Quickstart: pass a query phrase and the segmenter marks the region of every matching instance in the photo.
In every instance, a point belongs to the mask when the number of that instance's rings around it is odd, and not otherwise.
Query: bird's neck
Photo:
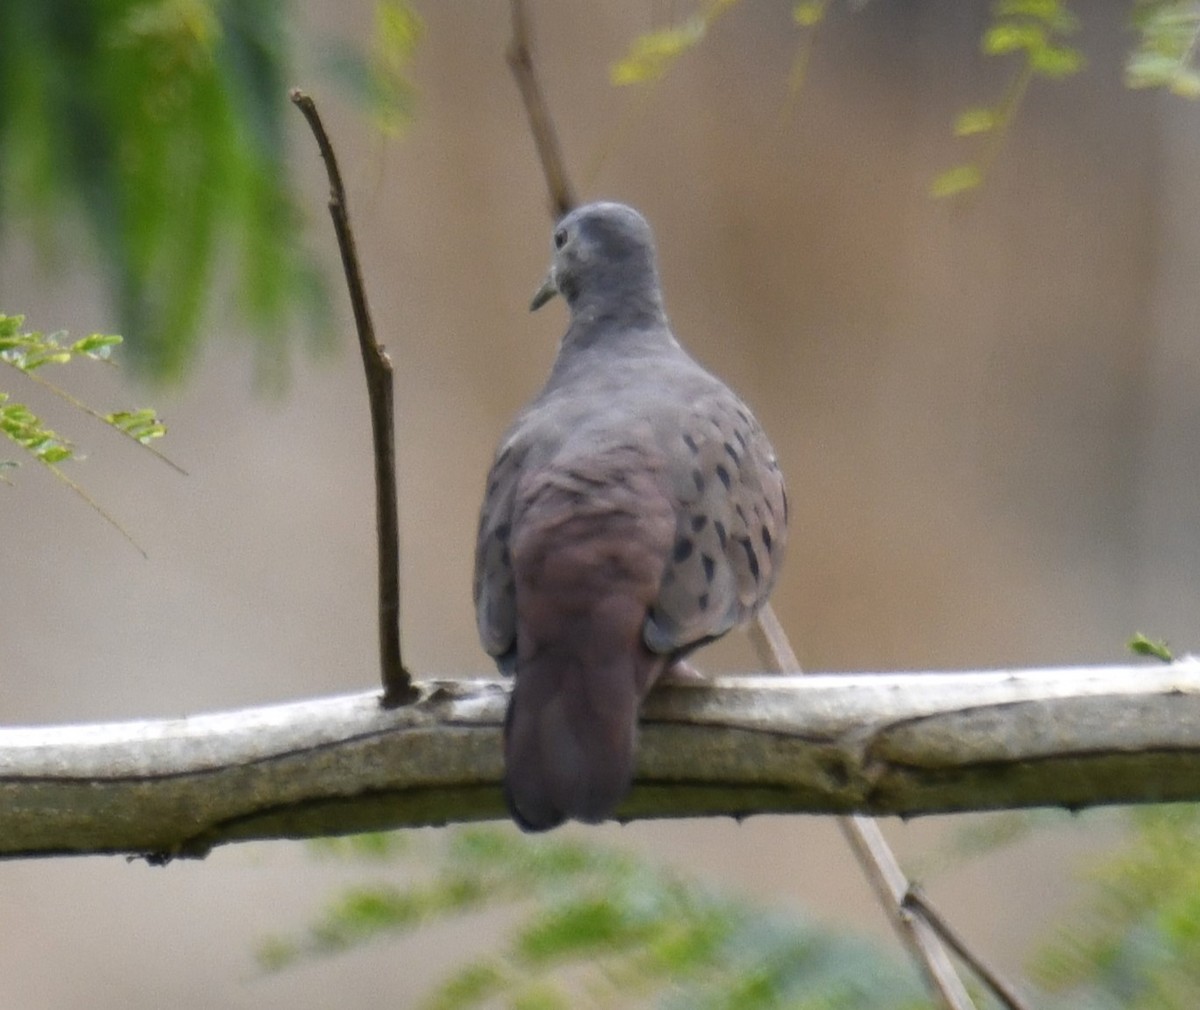
[[[617,297],[606,291],[602,297],[591,297],[588,292],[580,292],[570,301],[571,323],[563,342],[583,348],[600,341],[609,342],[623,332],[641,332],[660,328],[665,331],[668,325],[664,306],[657,288],[628,290]]]

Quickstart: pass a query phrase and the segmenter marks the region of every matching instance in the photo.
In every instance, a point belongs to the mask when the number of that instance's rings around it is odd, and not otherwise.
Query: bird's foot
[[[707,683],[708,678],[690,663],[684,660],[678,660],[667,667],[659,679],[659,683],[673,685],[691,685]]]

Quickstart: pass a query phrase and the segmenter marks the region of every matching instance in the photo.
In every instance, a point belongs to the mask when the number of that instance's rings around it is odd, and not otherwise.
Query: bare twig
[[[392,363],[375,336],[349,218],[346,196],[334,150],[312,99],[297,88],[289,94],[311,127],[325,165],[331,190],[329,204],[348,287],[366,377],[373,436],[376,490],[378,557],[378,593],[380,661],[383,690],[382,703],[386,708],[413,702],[418,695],[402,659],[400,637],[399,541],[395,456]]]
[[[556,220],[571,210],[576,204],[576,198],[568,178],[555,129],[537,78],[532,57],[532,42],[523,0],[511,0],[512,26],[513,33],[507,52],[507,61],[520,91],[544,174],[551,203],[552,217]]]
[[[84,487],[72,479],[58,465],[41,460],[40,462],[58,479],[64,483],[126,539],[129,544],[145,558],[149,557],[148,553],[134,538],[117,519],[97,502]]]
[[[1032,1008],[1016,990],[989,965],[970,950],[963,939],[931,902],[919,885],[911,884],[904,898],[904,906],[919,913],[946,943],[996,995],[1011,1010],[1032,1010]]]
[[[922,969],[931,990],[947,1010],[967,1010],[974,1006],[949,956],[931,925],[920,915],[910,914],[903,901],[911,888],[877,822],[867,817],[855,816],[838,817],[838,822],[880,903],[887,912],[903,943],[907,946]],[[766,641],[772,662],[779,671],[785,673],[802,673],[799,662],[772,607],[768,604],[759,614],[758,627]]]
[[[875,819],[856,815],[838,818],[838,822],[880,902],[888,912],[901,937],[921,963],[928,981],[948,1007],[973,1006],[956,972],[942,941],[963,961],[1009,1010],[1029,1010],[1010,984],[980,957],[972,952],[919,887],[909,882]],[[799,662],[775,613],[768,603],[759,616],[757,627],[768,647],[770,658],[782,673],[801,673]]]

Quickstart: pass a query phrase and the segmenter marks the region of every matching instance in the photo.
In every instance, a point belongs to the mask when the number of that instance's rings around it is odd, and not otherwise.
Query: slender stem
[[[37,373],[12,365],[13,369],[21,374],[27,379],[39,385],[77,409],[101,422],[119,434],[131,440],[183,476],[188,476],[188,472],[153,446],[138,439],[128,432],[109,421],[105,416],[64,389],[50,382]]]
[[[532,46],[528,20],[523,0],[511,0],[512,36],[506,56],[521,95],[545,178],[549,195],[552,215],[556,220],[571,210],[577,201],[564,166],[564,162],[556,132],[536,74],[532,56]]]
[[[941,914],[918,885],[911,884],[903,899],[905,907],[918,912],[947,944],[995,994],[1002,1003],[1011,1010],[1033,1010],[1024,999],[993,967],[971,951],[961,936]]]
[[[922,916],[911,913],[903,902],[911,888],[877,822],[867,817],[855,815],[838,817],[838,824],[850,845],[878,900],[887,913],[900,938],[920,966],[930,989],[945,1010],[970,1010],[975,1007],[936,932]],[[800,664],[772,607],[768,604],[759,612],[757,625],[767,645],[771,661],[780,672],[789,673],[801,672]]]
[[[114,528],[145,558],[149,557],[147,551],[142,547],[116,518],[106,510],[79,484],[71,478],[57,465],[43,460],[39,460],[54,476],[65,484]]]
[[[330,188],[329,206],[348,287],[366,379],[374,448],[378,558],[378,605],[381,675],[383,688],[382,705],[391,708],[414,701],[418,694],[401,657],[398,512],[395,458],[392,368],[390,359],[375,337],[348,211],[346,196],[334,151],[312,98],[296,88],[289,95],[306,119],[314,135],[327,171]]]

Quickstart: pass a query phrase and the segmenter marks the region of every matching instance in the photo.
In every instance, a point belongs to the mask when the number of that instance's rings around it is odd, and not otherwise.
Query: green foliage
[[[1128,649],[1136,655],[1155,658],[1169,664],[1175,660],[1167,642],[1160,640],[1151,640],[1139,631],[1130,640],[1127,644]]]
[[[46,336],[39,332],[21,332],[25,317],[0,314],[0,362],[38,382],[47,389],[143,445],[163,436],[166,430],[153,410],[117,411],[102,415],[81,404],[68,394],[33,373],[47,365],[63,365],[79,358],[109,362],[113,348],[123,343],[118,335],[94,334],[64,345],[65,331]],[[41,462],[56,463],[71,458],[74,453],[69,443],[41,426],[41,421],[21,404],[8,404],[5,410],[11,421],[3,430],[6,435]]]
[[[412,119],[416,102],[416,91],[410,79],[411,62],[424,31],[423,21],[405,0],[378,0],[375,9],[375,26],[369,50],[365,55],[360,49],[344,45],[334,46],[326,62],[328,71],[367,109],[375,128],[389,138],[400,135]]]
[[[8,395],[0,392],[0,432],[38,461],[45,464],[56,464],[72,457],[73,448],[54,432],[43,426],[39,418],[21,404],[8,402]],[[5,461],[11,465],[16,461]]]
[[[1197,43],[1200,38],[1200,7],[1192,0],[1135,0],[1133,23],[1140,37],[1126,64],[1126,83],[1133,88],[1162,87],[1177,95],[1193,99],[1200,98],[1200,76],[1196,64]]]
[[[983,171],[980,166],[972,164],[963,164],[945,171],[936,178],[931,185],[930,192],[932,196],[940,198],[951,197],[976,188],[982,184],[983,178]]]
[[[122,410],[102,414],[44,378],[41,370],[49,366],[61,366],[82,359],[109,363],[114,348],[123,342],[120,336],[96,333],[67,344],[65,332],[50,334],[23,331],[24,317],[0,314],[0,362],[85,413],[108,425],[116,431],[141,445],[178,470],[176,466],[151,447],[151,443],[165,434],[166,429],[152,409]],[[12,402],[9,394],[0,392],[0,433],[30,457],[45,466],[61,481],[70,487],[132,542],[130,535],[58,466],[77,457],[73,443],[46,426],[39,416],[22,403]],[[2,460],[0,467],[9,469],[18,465],[16,460]]]
[[[0,5],[0,38],[5,39],[5,58],[0,61],[0,212],[7,223],[30,227],[44,254],[62,259],[61,224],[72,208],[89,230],[95,255],[106,267],[115,305],[138,364],[156,376],[178,378],[193,356],[202,314],[221,261],[243,316],[276,345],[282,330],[296,319],[322,320],[323,298],[314,265],[300,250],[300,217],[288,191],[283,124],[287,70],[285,6],[271,0],[116,0],[83,4],[66,0],[8,0]]]
[[[270,940],[260,951],[261,963],[275,970],[305,958],[341,951],[385,935],[402,934],[435,920],[497,908],[510,909],[518,919],[503,947],[472,958],[437,987],[425,1005],[434,1010],[459,1010],[487,1005],[514,1008],[640,1006],[683,1008],[842,1008],[860,1010],[914,1010],[928,1006],[915,973],[864,942],[708,890],[669,871],[654,868],[631,856],[590,844],[555,838],[527,839],[509,829],[477,828],[449,830],[427,847],[405,842],[398,851],[421,858],[421,880],[402,887],[388,881],[342,893],[303,936]],[[368,859],[393,846],[387,842],[366,847]]]
[[[816,30],[825,20],[830,0],[799,0],[794,5],[792,11],[793,20],[800,30],[800,41],[788,77],[788,104],[794,103],[798,97],[805,81],[814,50]]]
[[[350,889],[337,897],[304,935],[273,939],[259,951],[263,965],[275,969],[417,929],[435,920],[465,917],[488,910],[507,910],[513,924],[496,944],[468,960],[437,986],[423,1005],[429,1010],[464,1010],[479,1007],[659,1007],[668,1010],[755,1008],[841,1008],[924,1010],[930,1006],[914,973],[864,942],[711,890],[678,874],[651,866],[636,857],[581,841],[521,837],[510,829],[472,827],[437,834],[404,832],[319,843],[322,854],[374,863],[408,856],[417,881],[399,887],[392,880]],[[1200,806],[1141,807],[1128,813],[1134,830],[1127,843],[1092,874],[1098,890],[1088,905],[1038,955],[1033,969],[1040,984],[1036,1006],[1082,1010],[1191,1010],[1200,987]],[[984,819],[955,841],[955,858],[988,852],[1024,837],[1042,825],[1081,824],[1080,817],[1048,812],[1013,812]],[[976,1006],[996,1006],[994,999],[976,993]],[[930,867],[945,870],[945,852]]]
[[[793,20],[800,26],[805,28],[814,27],[822,21],[825,15],[828,0],[800,0],[793,6]]]
[[[1093,875],[1098,892],[1075,921],[1060,929],[1056,941],[1035,961],[1034,972],[1049,988],[1070,996],[1070,1005],[1087,1010],[1194,1010],[1200,990],[1200,805],[1171,805],[1145,808],[1132,813],[1134,832],[1124,848],[1101,864]]]
[[[1004,139],[1017,114],[1030,84],[1036,79],[1059,80],[1081,72],[1086,58],[1067,41],[1078,31],[1079,21],[1065,0],[995,0],[991,20],[981,39],[981,50],[988,57],[1017,57],[1016,70],[1003,94],[994,104],[973,106],[960,113],[954,122],[954,134],[982,146],[977,157],[941,172],[930,184],[931,196],[951,199],[979,188],[1003,146]],[[1139,37],[1126,65],[1126,81],[1131,88],[1162,87],[1184,97],[1200,98],[1200,72],[1195,63],[1200,39],[1200,7],[1192,0],[1135,0],[1132,24]],[[611,79],[617,85],[655,84],[662,79],[682,56],[698,46],[716,18],[736,4],[738,0],[709,0],[675,23],[634,38],[627,53],[611,67]],[[813,30],[827,19],[830,0],[795,0],[791,18],[804,34],[788,78],[789,102],[800,92],[811,59]]]
[[[627,54],[612,66],[610,73],[612,83],[619,86],[655,83],[662,79],[680,57],[695,47],[705,36],[708,30],[718,17],[736,4],[739,0],[707,0],[691,15],[674,25],[643,34],[634,39]]]
[[[993,7],[993,17],[980,43],[984,55],[1000,57],[1014,55],[1019,58],[1018,67],[1003,95],[995,105],[972,107],[959,114],[954,125],[954,133],[961,138],[980,138],[984,148],[977,160],[955,166],[939,174],[930,185],[930,194],[939,198],[954,197],[979,188],[1002,146],[1003,141],[1030,84],[1035,78],[1060,79],[1077,73],[1084,66],[1084,58],[1078,50],[1066,44],[1066,39],[1078,30],[1078,20],[1063,0],[998,0]]]

